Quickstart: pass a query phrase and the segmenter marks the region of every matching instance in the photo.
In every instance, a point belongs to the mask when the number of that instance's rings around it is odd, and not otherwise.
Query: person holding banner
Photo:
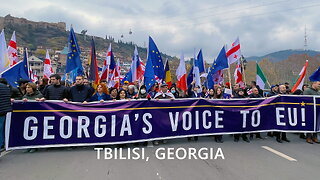
[[[32,83],[28,83],[26,87],[26,93],[22,98],[23,101],[34,100],[39,101],[42,97],[43,99],[43,94],[42,96],[41,92],[38,91],[37,88],[36,84]]]
[[[112,100],[116,100],[118,95],[118,89],[113,87],[109,89],[111,90],[109,91],[110,93],[110,99]]]
[[[223,99],[223,91],[221,87],[218,87],[215,92],[215,97],[214,95],[215,99]],[[214,137],[215,141],[219,143],[223,143],[223,138],[222,140],[223,135],[214,135]]]
[[[120,100],[124,100],[128,99],[127,94],[127,92],[123,89],[119,91],[118,94],[117,98],[115,99]]]
[[[303,93],[303,95],[318,95],[319,97],[320,93],[320,81],[316,81],[312,82],[312,83],[311,87],[306,89]],[[320,143],[317,137],[317,133],[307,133],[307,137],[306,142],[310,144],[316,143]]]
[[[180,97],[179,93],[176,88],[177,87],[172,85],[169,90],[174,96],[175,98],[179,98]]]
[[[251,88],[252,92],[249,97],[250,98],[262,98],[261,93],[260,95],[258,87],[255,87],[253,86],[255,83],[255,81],[252,81],[251,85],[252,85],[251,87],[253,87],[252,90]],[[260,136],[262,135],[258,132],[259,133],[251,133],[250,136],[251,141],[253,139],[253,135],[255,134],[257,139],[264,139]]]
[[[162,84],[161,85],[161,90],[155,95],[154,99],[171,99],[171,100],[175,99],[174,95],[169,91],[168,90],[168,85],[164,83]]]
[[[280,143],[284,142],[282,141],[290,142],[290,140],[288,140],[285,132],[274,132],[273,135],[276,136],[276,141]],[[282,84],[283,85],[279,85],[279,94],[282,95],[288,94],[287,86]]]
[[[247,136],[247,133],[244,133],[240,134],[234,134],[234,142],[238,142],[240,138],[240,136],[242,137],[243,141],[250,143],[250,141]],[[239,88],[235,91],[234,98],[245,98],[244,94],[244,90],[241,88],[240,88],[239,84],[235,84],[238,85]],[[234,87],[236,87],[235,85]]]
[[[90,101],[98,101],[103,102],[107,100],[112,100],[112,99],[109,94],[108,91],[108,89],[105,84],[98,84],[95,92],[91,98],[90,97]]]
[[[68,91],[67,87],[63,86],[61,83],[61,76],[57,74],[52,74],[50,77],[50,83],[51,85],[47,87],[45,91],[44,98],[41,98],[41,101],[48,100],[67,100],[68,96]]]
[[[205,98],[210,99],[214,99],[214,95],[215,97],[214,93],[214,89],[209,89],[208,94]]]
[[[89,101],[92,95],[92,91],[91,87],[84,85],[84,77],[82,76],[77,76],[75,86],[72,86],[70,89],[69,98],[67,99],[73,102],[80,102],[85,103]],[[67,101],[65,100],[64,100],[65,102]]]
[[[143,84],[140,88],[140,89],[137,95],[136,94],[136,99],[147,99],[151,98],[149,94],[149,98],[148,96],[147,89],[146,91],[146,86],[144,85]]]
[[[4,128],[5,124],[6,116],[7,113],[12,111],[11,101],[10,98],[11,94],[10,93],[10,88],[6,85],[2,83],[0,83],[0,153],[4,147]]]

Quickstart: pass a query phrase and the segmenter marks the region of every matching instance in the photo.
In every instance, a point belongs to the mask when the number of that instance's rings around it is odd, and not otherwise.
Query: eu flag
[[[208,81],[208,88],[212,88],[214,83],[213,81],[214,77],[213,79],[214,74],[220,70],[227,68],[228,68],[228,60],[226,54],[225,48],[224,45],[220,52],[217,58],[213,63],[211,68],[210,69],[207,77]]]
[[[16,87],[18,86],[17,81],[21,79],[25,79],[30,80],[30,79],[28,75],[28,62],[27,55],[27,51],[25,48],[24,55],[24,60],[19,62],[5,71],[1,74],[1,77],[6,79],[11,86]]]
[[[78,45],[77,40],[73,29],[71,26],[70,33],[68,39],[68,51],[66,63],[66,73],[68,73],[71,71],[76,70],[78,75],[82,75],[84,74],[81,60],[80,59],[80,49]]]
[[[310,81],[313,82],[320,81],[320,66],[309,78]]]
[[[149,91],[150,88],[154,85],[155,81],[155,73],[154,71],[152,59],[148,58],[146,64],[146,68],[144,74],[144,85],[146,86],[146,90]],[[149,50],[150,52],[150,49]]]
[[[149,42],[148,57],[148,61],[151,60],[153,65],[154,73],[161,81],[164,80],[165,76],[163,60],[162,61],[161,55],[155,43],[151,37],[149,35]]]

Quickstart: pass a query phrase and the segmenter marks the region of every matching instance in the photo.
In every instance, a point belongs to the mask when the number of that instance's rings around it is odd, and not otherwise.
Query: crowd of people
[[[18,81],[18,88],[11,87],[4,78],[0,78],[0,148],[4,146],[4,125],[6,113],[12,111],[11,102],[18,100],[28,101],[29,100],[43,101],[50,100],[61,100],[65,102],[81,102],[79,103],[114,101],[120,100],[143,99],[169,99],[173,100],[179,98],[197,98],[214,99],[237,98],[258,98],[269,97],[280,94],[309,95],[320,95],[320,82],[312,82],[311,87],[304,85],[303,88],[291,93],[288,83],[272,85],[269,91],[265,91],[259,88],[254,80],[250,85],[245,88],[241,88],[239,84],[236,84],[231,88],[228,82],[224,85],[215,84],[213,88],[207,89],[206,86],[196,86],[194,81],[189,85],[186,93],[182,91],[173,84],[169,87],[167,83],[155,83],[148,92],[145,85],[140,86],[138,81],[131,83],[125,81],[120,88],[109,87],[106,81],[102,81],[94,87],[90,83],[87,79],[82,76],[77,76],[74,84],[70,86],[61,81],[61,76],[57,74],[53,74],[49,78],[42,78],[38,83],[32,83],[27,80],[22,79]],[[234,141],[238,142],[241,137],[244,141],[249,142],[254,138],[258,138],[263,139],[260,133],[252,133],[250,134],[234,134]],[[269,132],[267,135],[271,137],[275,137],[277,142],[282,143],[283,141],[290,142],[285,132]],[[307,143],[319,143],[317,137],[317,133],[307,133],[306,135],[302,133],[299,138],[305,138]],[[214,138],[216,142],[223,143],[223,135],[215,135]],[[225,89],[232,89],[232,94],[225,93]],[[198,140],[196,136],[187,140]],[[158,140],[154,143],[158,144]]]

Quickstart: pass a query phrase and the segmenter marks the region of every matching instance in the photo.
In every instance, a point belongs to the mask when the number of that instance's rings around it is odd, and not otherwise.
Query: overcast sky
[[[109,34],[119,40],[123,33],[123,41],[132,41],[142,47],[147,44],[149,34],[153,38],[161,52],[174,56],[180,57],[182,51],[186,57],[193,57],[194,52],[202,48],[206,60],[210,62],[216,57],[222,46],[226,43],[229,47],[238,35],[240,39],[242,53],[246,56],[261,56],[271,52],[287,49],[304,49],[304,30],[306,25],[308,37],[308,49],[320,50],[320,2],[316,0],[201,0],[121,0],[114,1],[110,0],[24,0],[1,0],[0,16],[11,15],[17,17],[23,17],[33,21],[57,22],[62,21],[67,23],[67,29],[72,24],[76,32],[87,29],[89,35],[104,37]],[[133,33],[129,35],[130,28]]]

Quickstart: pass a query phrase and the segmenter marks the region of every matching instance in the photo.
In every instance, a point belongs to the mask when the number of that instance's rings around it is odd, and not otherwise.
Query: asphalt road
[[[26,180],[46,179],[50,180],[83,179],[128,179],[132,180],[155,179],[165,179],[169,180],[174,179],[205,179],[242,180],[254,180],[273,179],[282,180],[286,179],[313,180],[320,178],[320,144],[307,144],[295,134],[287,135],[292,142],[279,144],[272,138],[268,138],[261,140],[254,139],[250,144],[242,141],[236,142],[228,135],[224,136],[225,143],[217,143],[210,137],[200,137],[198,142],[193,141],[189,142],[184,138],[183,139],[169,140],[167,144],[162,144],[152,147],[145,147],[145,156],[149,156],[149,160],[143,159],[138,160],[102,159],[97,159],[97,151],[93,150],[93,147],[79,147],[71,150],[64,148],[42,149],[33,153],[27,153],[22,150],[18,150],[4,154],[0,158],[0,180],[17,180],[21,179]],[[178,147],[199,149],[205,147],[214,149],[215,154],[217,149],[221,148],[225,159],[219,158],[215,159],[169,160],[160,160],[156,158],[155,151],[159,148],[180,148]],[[129,151],[125,147],[124,152]],[[129,148],[134,148],[130,144]]]

